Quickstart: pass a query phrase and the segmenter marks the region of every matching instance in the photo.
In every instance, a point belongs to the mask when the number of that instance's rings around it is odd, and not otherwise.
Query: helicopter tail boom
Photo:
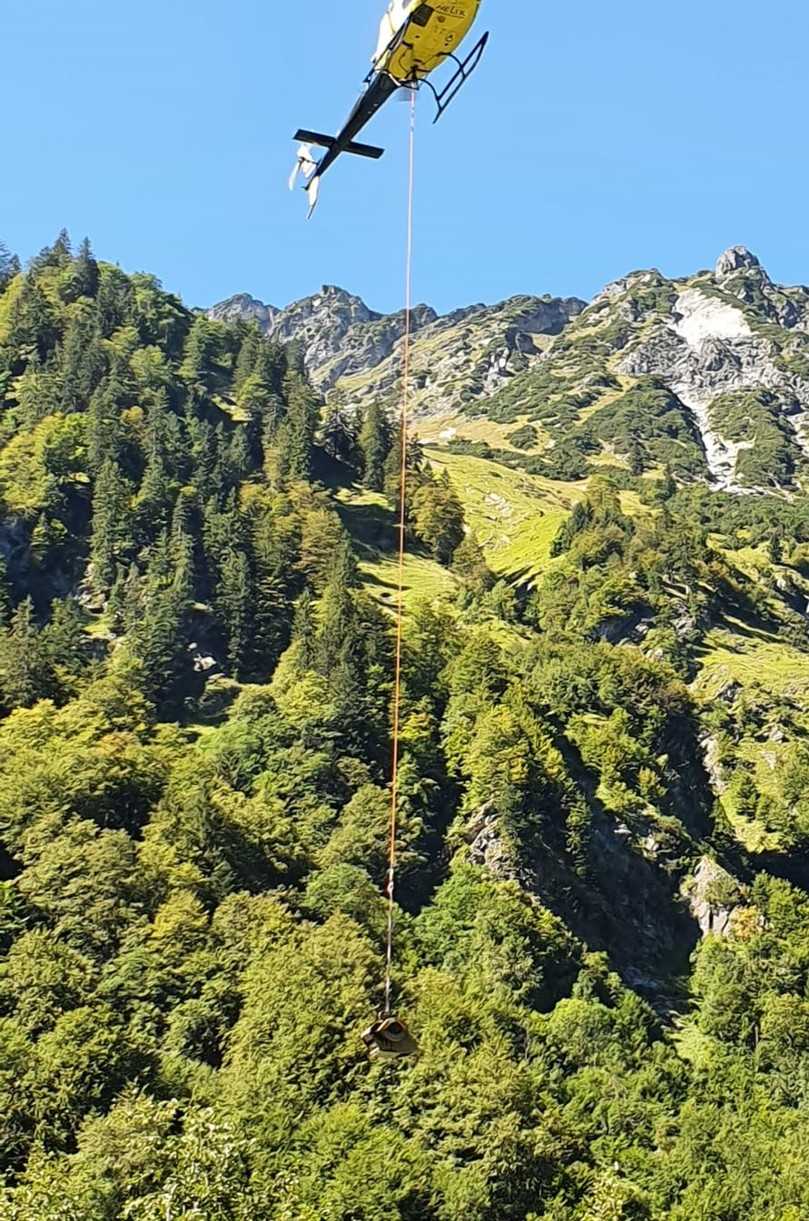
[[[299,129],[294,138],[309,144],[314,144],[329,150],[335,149],[339,144],[339,138],[304,129]],[[380,158],[384,152],[382,148],[355,141],[349,141],[344,145],[340,146],[339,151],[369,158],[376,159]]]

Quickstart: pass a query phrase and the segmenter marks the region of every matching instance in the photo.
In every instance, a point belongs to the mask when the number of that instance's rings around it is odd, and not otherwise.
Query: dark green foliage
[[[28,706],[53,693],[53,676],[51,662],[43,635],[35,619],[32,599],[28,597],[18,605],[0,642],[0,688],[5,707]]]
[[[412,496],[409,516],[415,533],[427,546],[440,563],[449,564],[464,537],[464,511],[460,500],[449,480],[448,473],[444,473],[439,479],[425,480]]]
[[[393,455],[391,461],[400,464],[400,446],[394,443],[393,430],[385,410],[379,403],[375,402],[369,406],[363,418],[358,438],[358,444],[362,455],[363,481],[366,487],[374,491],[382,491],[385,483],[385,469],[389,454],[399,451]]]
[[[311,475],[312,450],[319,417],[319,410],[317,398],[300,373],[293,372],[288,375],[285,388],[287,410],[279,432],[279,454],[278,467],[280,475],[291,480],[305,480]]]
[[[10,252],[7,246],[0,240],[0,292],[4,290],[14,277],[19,274],[21,269],[18,257]]]
[[[100,468],[93,490],[93,528],[91,542],[92,579],[97,589],[104,590],[110,587],[114,579],[118,565],[124,561],[132,539],[131,526],[131,488],[114,459],[107,459]]]
[[[709,413],[711,420],[721,423],[722,435],[731,441],[742,443],[735,466],[736,479],[751,486],[787,485],[794,480],[794,434],[787,423],[783,404],[776,396],[765,391],[753,392],[739,391],[718,396],[711,403]]]
[[[533,425],[527,424],[507,435],[507,440],[513,445],[520,449],[532,449],[538,444],[539,436],[536,429]]]

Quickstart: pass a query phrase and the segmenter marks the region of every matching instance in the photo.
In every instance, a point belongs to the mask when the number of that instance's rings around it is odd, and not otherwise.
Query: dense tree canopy
[[[295,354],[269,342],[253,324],[224,324],[192,312],[148,275],[129,276],[61,236],[25,270],[0,246],[0,1050],[0,1210],[15,1221],[152,1221],[157,1218],[314,1221],[798,1221],[809,1214],[809,905],[800,858],[809,839],[804,708],[726,686],[707,708],[690,686],[711,629],[726,615],[805,652],[806,627],[789,600],[806,562],[809,534],[799,504],[711,501],[670,474],[638,484],[636,513],[609,476],[583,483],[556,532],[548,565],[534,583],[498,580],[466,518],[462,491],[409,444],[408,549],[445,576],[452,594],[409,602],[404,627],[395,986],[422,1052],[407,1063],[369,1065],[359,1035],[383,999],[393,626],[366,559],[371,537],[384,555],[394,552],[398,440],[381,404],[358,419],[347,404],[323,409]],[[739,531],[768,550],[761,578],[744,578],[710,537]],[[767,785],[753,748],[784,749]],[[765,833],[769,857],[746,848],[738,826]],[[703,763],[707,739],[722,781],[711,785]]]

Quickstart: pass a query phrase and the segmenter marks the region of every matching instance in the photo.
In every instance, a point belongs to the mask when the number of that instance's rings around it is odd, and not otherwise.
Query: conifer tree
[[[75,692],[76,681],[85,669],[87,653],[87,639],[84,630],[80,607],[74,598],[57,599],[51,604],[51,620],[41,633],[44,648],[64,694]]]
[[[316,397],[300,373],[294,373],[287,378],[287,415],[279,434],[279,475],[291,480],[308,480],[311,474],[312,449],[318,421],[318,407]]]
[[[9,627],[0,637],[0,689],[5,704],[9,707],[28,707],[38,700],[53,694],[54,685],[51,663],[43,636],[36,623],[32,599],[28,596],[18,605],[11,618]]]
[[[289,367],[286,348],[272,341],[263,338],[257,350],[252,371],[252,375],[258,378],[271,392],[280,397],[283,391],[286,376],[289,371]]]
[[[219,361],[222,354],[221,340],[219,331],[215,324],[205,317],[196,317],[186,338],[180,373],[195,395],[202,396],[210,392],[220,371]]]
[[[70,238],[66,229],[62,227],[53,244],[42,248],[30,261],[28,267],[29,274],[36,275],[47,268],[62,268],[70,262],[72,255]]]
[[[430,549],[440,563],[449,563],[455,550],[464,538],[464,516],[463,507],[449,480],[448,474],[445,470],[443,475],[433,482],[424,484],[417,489],[412,499],[412,519],[414,528],[418,536]]]
[[[242,481],[253,469],[253,457],[246,427],[237,427],[229,441],[223,456],[223,473],[227,484],[238,486]]]
[[[351,662],[358,662],[361,649],[361,637],[352,590],[357,583],[358,575],[357,565],[349,544],[345,542],[335,553],[328,580],[321,599],[317,643],[317,669],[328,678],[339,664],[345,665]]]
[[[253,551],[255,562],[254,648],[257,668],[269,674],[290,639],[287,608],[287,574],[292,567],[290,549],[282,534],[275,530],[271,514],[264,514],[253,528]]]
[[[0,628],[4,627],[8,624],[11,614],[11,608],[12,608],[7,566],[5,558],[0,552]]]
[[[216,606],[225,631],[229,668],[234,677],[240,678],[249,667],[252,644],[252,609],[254,604],[252,575],[248,559],[244,552],[230,549],[221,563],[216,595]]]
[[[301,671],[315,668],[318,650],[317,645],[317,625],[314,604],[314,600],[310,591],[306,588],[296,602],[293,619],[292,638],[297,647],[297,660]]]
[[[233,387],[237,394],[249,377],[254,373],[262,340],[261,332],[255,323],[248,324],[248,326],[240,347],[234,369]]]
[[[590,500],[586,499],[575,502],[570,514],[561,525],[551,545],[551,556],[555,557],[567,552],[576,536],[592,524],[594,513]]]
[[[73,269],[73,280],[77,296],[95,297],[99,284],[99,268],[93,254],[89,239],[85,237],[80,245]]]
[[[87,412],[87,453],[88,467],[91,473],[98,473],[105,461],[116,461],[123,445],[118,398],[118,387],[114,379],[108,379],[92,394]]]
[[[374,400],[366,411],[359,433],[358,442],[363,458],[363,481],[365,486],[374,491],[382,491],[385,483],[385,465],[392,447],[392,430],[386,411]]]
[[[468,531],[455,550],[452,557],[452,569],[467,588],[476,594],[483,593],[492,588],[496,579],[487,565],[484,554],[474,534]]]
[[[134,307],[134,292],[130,279],[117,267],[105,266],[100,270],[97,303],[99,325],[102,336],[107,338],[131,320]]]
[[[60,279],[59,292],[61,299],[69,304],[77,301],[82,298],[94,298],[98,290],[99,282],[99,269],[91,250],[89,239],[85,238],[82,242],[76,255],[65,267]]]
[[[54,311],[45,294],[29,273],[24,279],[20,290],[13,302],[10,312],[6,342],[9,348],[17,352],[16,372],[21,372],[27,363],[36,357],[43,363],[56,344],[58,333]]]
[[[10,252],[7,246],[0,240],[0,293],[2,293],[9,283],[19,274],[21,269],[19,258]]]
[[[178,585],[175,563],[176,557],[168,532],[164,531],[150,550],[145,574],[141,577],[131,572],[126,592],[127,614],[127,636],[130,652],[141,670],[144,693],[167,712],[175,709],[181,696],[189,665],[188,649],[188,624],[189,590]]]
[[[61,381],[61,392],[60,409],[67,412],[83,410],[87,407],[91,396],[98,385],[104,373],[106,364],[100,342],[95,311],[87,310],[73,315],[67,327],[59,352],[59,374]]]
[[[410,519],[412,512],[412,500],[415,493],[422,485],[434,482],[432,470],[425,462],[421,445],[417,438],[408,436],[406,446],[405,461],[406,465],[405,508],[406,521]],[[401,491],[401,457],[400,438],[397,434],[389,450],[384,469],[384,494],[394,507],[398,510]]]
[[[359,471],[363,465],[363,455],[360,449],[357,432],[354,424],[345,409],[340,406],[333,406],[320,434],[320,443],[325,451],[338,462],[351,469]]]
[[[92,581],[97,590],[108,590],[115,579],[117,565],[124,557],[132,542],[130,498],[131,489],[116,462],[108,457],[102,464],[94,483],[92,529],[90,546]]]
[[[168,472],[159,454],[153,454],[147,462],[134,505],[139,531],[139,536],[148,540],[152,538],[167,525],[171,506],[172,488]]]

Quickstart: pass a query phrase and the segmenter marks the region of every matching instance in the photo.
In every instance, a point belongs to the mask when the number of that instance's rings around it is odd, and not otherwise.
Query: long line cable
[[[397,833],[399,802],[399,774],[403,619],[408,430],[409,417],[412,314],[413,219],[414,211],[416,88],[411,86],[409,104],[409,121],[406,252],[405,267],[405,322],[402,363],[402,391],[400,415],[400,457],[398,543],[398,568],[396,606],[395,652],[392,727],[391,799],[388,836],[387,921],[384,1009],[385,1016],[391,1015]]]

